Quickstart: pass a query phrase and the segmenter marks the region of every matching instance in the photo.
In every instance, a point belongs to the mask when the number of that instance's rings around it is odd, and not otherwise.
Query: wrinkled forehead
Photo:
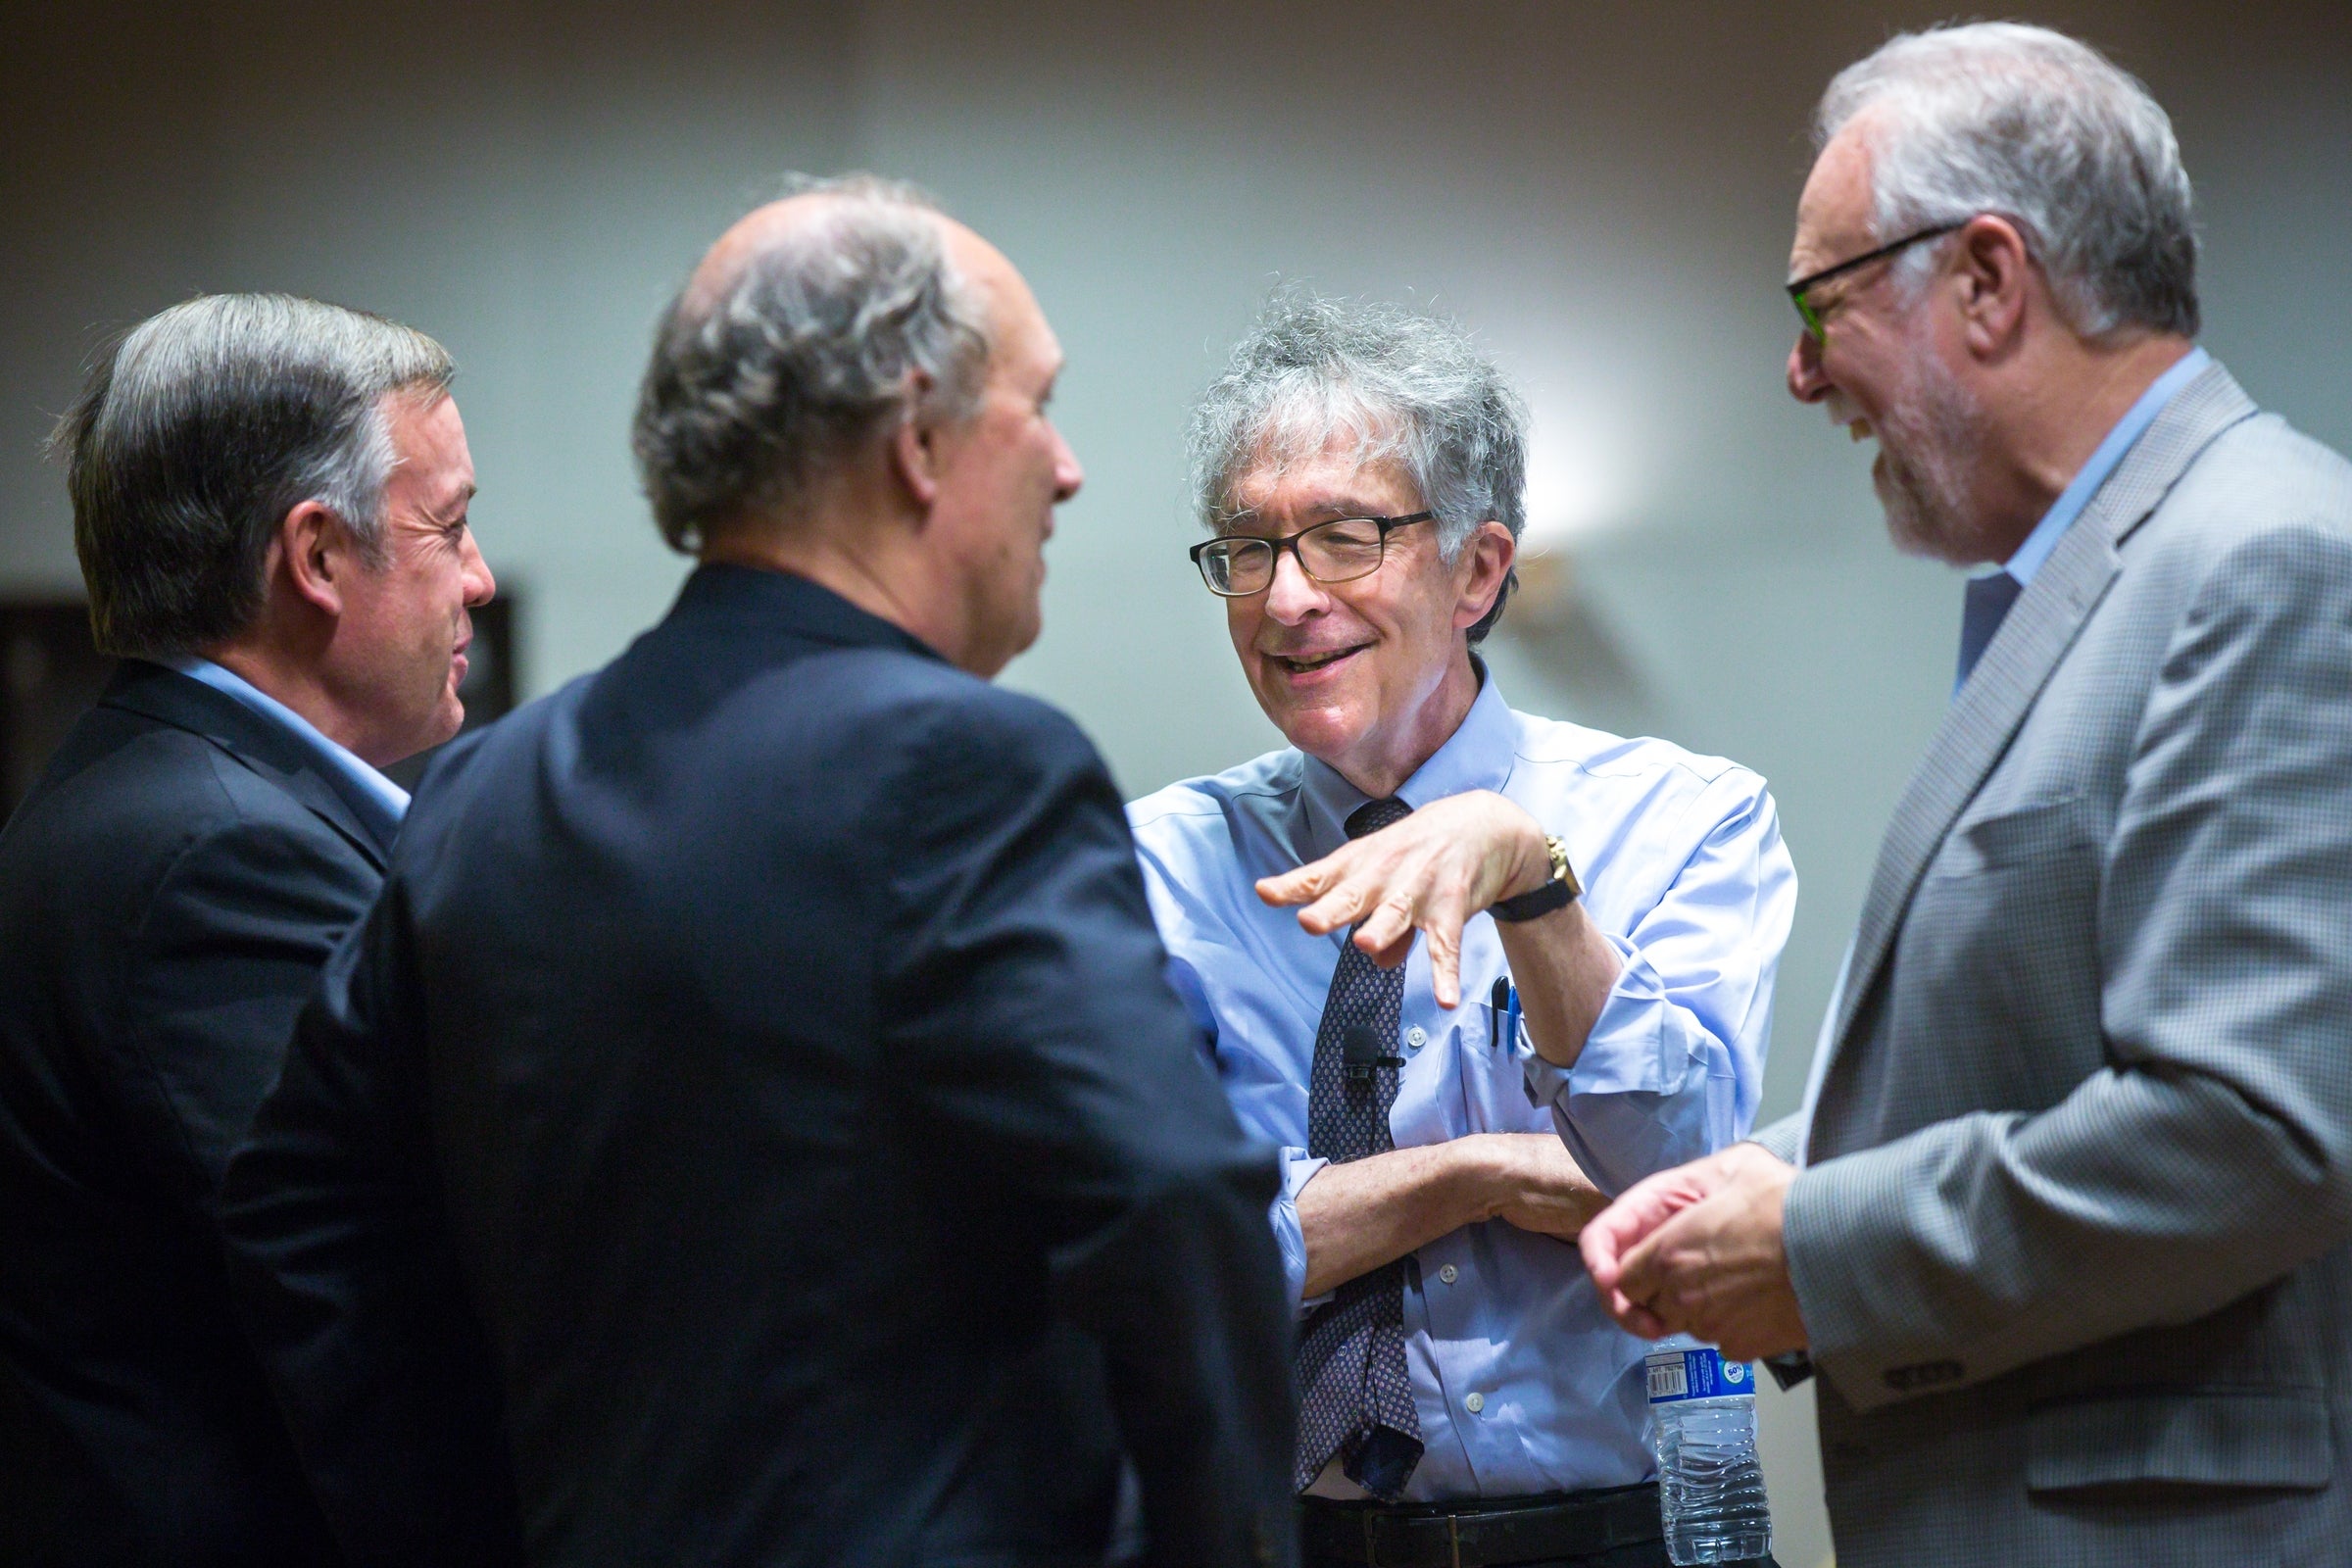
[[[1276,514],[1281,520],[1310,521],[1319,516],[1398,514],[1421,509],[1422,499],[1405,459],[1404,435],[1397,422],[1357,410],[1354,416],[1330,417],[1320,410],[1272,410],[1243,445],[1225,488],[1225,526],[1245,526],[1253,517]]]
[[[1789,269],[1791,281],[1873,248],[1878,243],[1873,182],[1878,117],[1869,111],[1848,121],[1825,146],[1817,158],[1799,199]]]

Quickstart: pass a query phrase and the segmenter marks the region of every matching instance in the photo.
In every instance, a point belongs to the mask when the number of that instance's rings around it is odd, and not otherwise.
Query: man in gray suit
[[[2001,564],[1968,584],[1956,696],[1886,835],[1802,1112],[1721,1154],[1639,1184],[1583,1233],[1588,1263],[1624,1324],[1819,1369],[1823,1460],[1841,1565],[2343,1563],[2352,1548],[2352,466],[2255,405],[2192,341],[2198,326],[2189,189],[2167,118],[2139,84],[2080,43],[2037,28],[1979,24],[1897,38],[1836,79],[1819,109],[1819,157],[1800,203],[1789,288],[1806,325],[1788,366],[1790,391],[1880,449],[1873,474],[1898,546],[1961,564]]]

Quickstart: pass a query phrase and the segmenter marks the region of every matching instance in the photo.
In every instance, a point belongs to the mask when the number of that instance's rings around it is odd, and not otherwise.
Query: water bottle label
[[[1753,1370],[1747,1363],[1722,1360],[1716,1348],[1703,1348],[1655,1351],[1644,1357],[1648,1403],[1656,1405],[1683,1400],[1752,1395],[1754,1391]]]

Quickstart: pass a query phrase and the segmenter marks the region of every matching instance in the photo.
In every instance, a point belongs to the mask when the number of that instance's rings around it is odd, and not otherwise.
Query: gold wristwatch
[[[1563,844],[1556,836],[1546,835],[1544,841],[1551,871],[1550,878],[1538,889],[1494,903],[1488,911],[1498,921],[1517,922],[1531,920],[1560,908],[1582,896],[1584,890],[1570,863]]]

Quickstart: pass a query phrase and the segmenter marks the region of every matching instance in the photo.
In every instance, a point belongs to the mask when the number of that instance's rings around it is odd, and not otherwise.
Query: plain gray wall
[[[1047,634],[1007,676],[1073,710],[1134,794],[1276,744],[1234,667],[1217,608],[1190,575],[1177,438],[1187,405],[1275,279],[1436,304],[1471,324],[1521,380],[1537,410],[1535,525],[1567,552],[1579,615],[1562,631],[1496,639],[1495,672],[1517,706],[1666,737],[1752,764],[1772,781],[1804,887],[1781,986],[1766,1114],[1791,1108],[1884,818],[1946,700],[1958,613],[1956,580],[1887,549],[1858,452],[1780,387],[1793,320],[1780,290],[1811,103],[1831,73],[1898,27],[1936,20],[1932,6],[1664,4],[1018,6],[890,0],[854,5],[407,0],[360,9],[196,2],[0,6],[0,589],[71,589],[76,582],[61,482],[36,450],[99,335],[200,289],[287,288],[405,318],[450,345],[483,492],[473,511],[485,554],[524,606],[523,682],[537,693],[604,661],[661,612],[683,570],[647,524],[625,455],[625,424],[654,314],[706,243],[786,171],[866,167],[925,183],[1024,268],[1070,355],[1057,411],[1090,475],[1050,549]],[[2032,19],[2078,29],[2146,77],[2174,113],[2202,210],[2208,342],[2259,399],[2337,447],[2352,447],[2344,374],[2352,329],[2352,7],[2079,3],[2039,6]],[[1810,1568],[1828,1553],[1806,1396],[1766,1400],[1766,1442],[1783,1563]]]

